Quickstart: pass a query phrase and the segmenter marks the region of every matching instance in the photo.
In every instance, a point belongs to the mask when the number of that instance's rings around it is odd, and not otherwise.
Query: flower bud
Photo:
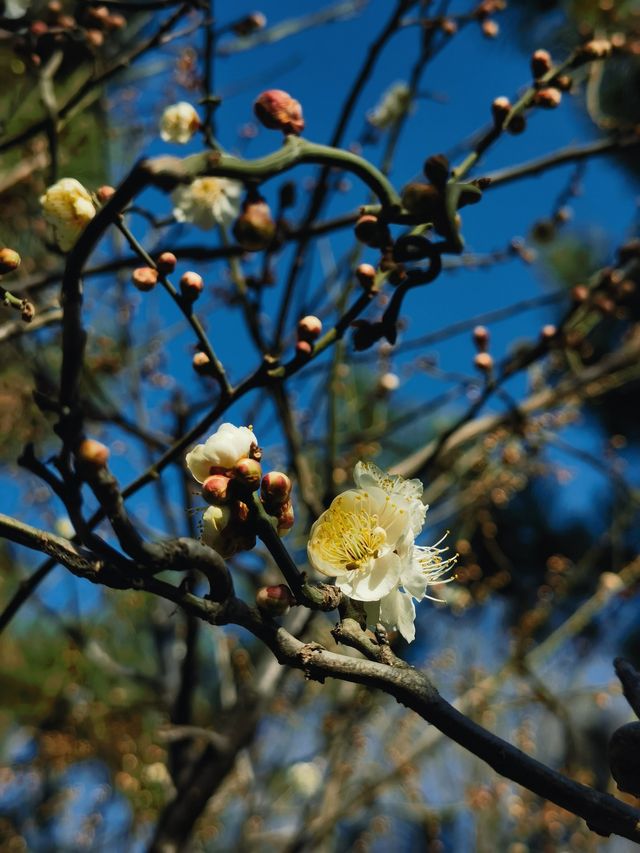
[[[423,166],[423,172],[428,181],[439,189],[443,189],[449,176],[449,159],[443,154],[429,156]]]
[[[550,53],[546,50],[542,49],[538,49],[531,55],[531,67],[533,76],[536,80],[544,76],[552,67],[552,59]]]
[[[31,35],[37,38],[46,34],[49,29],[48,25],[44,21],[40,20],[33,20],[29,26],[29,31]]]
[[[487,19],[482,21],[481,28],[482,34],[487,38],[493,39],[497,37],[499,33],[500,29],[498,24],[495,20],[491,19]]]
[[[454,18],[443,18],[440,22],[440,28],[446,36],[452,36],[456,34],[458,30],[458,25]]]
[[[303,340],[298,340],[295,347],[297,355],[301,357],[308,357],[312,354],[313,350],[313,345],[309,341]]]
[[[568,92],[571,90],[573,83],[573,79],[568,75],[561,75],[554,78],[554,86],[562,92]]]
[[[477,369],[483,372],[488,373],[492,371],[494,363],[492,357],[489,353],[485,352],[480,352],[475,356],[474,360],[474,364]]]
[[[261,12],[253,12],[236,22],[232,27],[234,34],[241,37],[247,36],[266,27],[267,21],[266,16]]]
[[[573,65],[577,65],[582,63],[605,58],[611,54],[612,48],[611,42],[607,39],[595,39],[581,46],[576,52]]]
[[[297,333],[299,340],[308,341],[314,341],[319,337],[322,331],[322,323],[320,319],[313,315],[307,315],[298,322]]]
[[[557,335],[557,327],[552,324],[547,324],[542,327],[540,335],[542,341],[547,343],[552,341]]]
[[[506,96],[501,96],[494,99],[491,106],[491,109],[495,125],[501,126],[509,113],[512,107],[510,100]]]
[[[114,195],[116,191],[114,187],[107,185],[103,185],[97,189],[96,194],[97,200],[104,204]]]
[[[640,722],[632,722],[618,728],[613,734],[609,743],[609,759],[612,775],[616,782],[619,790],[637,797],[640,796]]]
[[[287,501],[281,506],[277,515],[277,531],[280,536],[284,536],[293,527],[295,520],[294,510],[291,501]]]
[[[198,273],[191,271],[187,271],[182,276],[180,280],[180,290],[183,297],[187,302],[195,302],[203,291],[204,284],[202,278]]]
[[[442,209],[443,203],[442,193],[434,185],[417,182],[411,182],[402,189],[401,197],[403,206],[413,215],[417,217],[424,222],[432,221]]]
[[[486,351],[490,340],[490,334],[486,327],[478,325],[473,329],[473,341],[477,349],[481,352]]]
[[[562,98],[561,92],[555,88],[549,87],[540,90],[535,94],[534,101],[535,105],[545,109],[554,109],[560,105]]]
[[[364,244],[372,248],[383,248],[389,244],[391,239],[389,230],[387,225],[379,221],[378,218],[369,214],[360,217],[356,222],[354,228],[354,232],[357,239]]]
[[[85,31],[85,37],[88,44],[95,48],[101,47],[104,43],[104,35],[102,31],[98,29],[92,28]]]
[[[229,477],[219,474],[215,474],[208,477],[202,484],[202,496],[207,503],[211,505],[219,505],[227,503],[229,499],[228,489],[230,481]]]
[[[361,263],[356,270],[356,276],[363,289],[367,291],[371,290],[375,282],[376,271],[372,265],[367,263]]]
[[[286,134],[300,135],[305,126],[300,103],[283,90],[272,89],[261,93],[254,103],[254,112],[259,121],[268,129],[280,130]]]
[[[290,478],[284,473],[276,471],[270,471],[263,477],[261,485],[261,496],[265,504],[275,506],[284,504],[288,501],[291,493],[292,485]]]
[[[525,117],[521,114],[515,114],[511,119],[506,127],[506,131],[512,135],[518,135],[524,132],[526,128],[526,121]]]
[[[234,237],[243,248],[248,251],[260,251],[267,248],[272,243],[276,233],[276,224],[273,220],[269,206],[262,200],[247,203],[243,211],[235,223],[233,229]]]
[[[203,352],[197,352],[194,356],[192,362],[192,366],[197,373],[201,375],[210,375],[210,360],[207,354]]]
[[[21,262],[21,257],[15,250],[8,248],[0,249],[0,276],[14,271],[18,268]]]
[[[107,462],[110,454],[109,450],[104,444],[92,439],[84,439],[80,444],[76,452],[76,459],[82,464],[98,469],[106,467]]]
[[[118,30],[123,29],[126,25],[126,18],[122,15],[118,13],[114,13],[109,15],[104,22],[105,28],[109,30]]]
[[[158,282],[158,274],[157,270],[147,266],[134,269],[132,273],[132,281],[135,287],[142,292],[147,292],[152,290]]]
[[[256,604],[259,609],[272,616],[277,616],[284,615],[290,608],[295,603],[295,599],[289,588],[283,584],[275,586],[263,587],[256,592]]]
[[[379,377],[377,385],[377,390],[383,395],[396,390],[400,385],[400,379],[397,374],[390,372],[386,372]]]
[[[574,302],[578,304],[581,304],[587,300],[589,295],[589,289],[584,285],[577,285],[572,288],[571,293],[571,297]]]
[[[177,257],[171,252],[167,251],[160,254],[156,262],[159,272],[163,275],[169,275],[175,270],[177,263]]]
[[[249,487],[253,491],[257,490],[260,485],[262,474],[262,469],[260,464],[257,460],[246,457],[239,460],[233,468],[233,477],[239,480]]]

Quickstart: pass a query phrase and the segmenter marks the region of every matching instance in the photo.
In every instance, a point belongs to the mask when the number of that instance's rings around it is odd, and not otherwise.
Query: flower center
[[[327,512],[324,521],[317,532],[315,545],[319,556],[331,564],[340,566],[348,570],[366,569],[370,559],[378,557],[387,540],[386,530],[380,526],[378,516],[369,514],[365,509],[358,512],[346,511],[337,500]]]
[[[205,177],[194,181],[191,186],[192,197],[199,202],[206,203],[210,203],[214,201],[224,194],[221,184],[215,177]]]

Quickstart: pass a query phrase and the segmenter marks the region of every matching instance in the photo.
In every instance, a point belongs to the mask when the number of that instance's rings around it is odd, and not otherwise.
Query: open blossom
[[[223,178],[204,177],[195,179],[192,183],[180,187],[173,192],[172,197],[174,205],[173,215],[177,221],[192,223],[204,230],[209,230],[218,225],[228,226],[238,215],[240,208],[240,199],[243,187],[241,183]]]
[[[40,200],[45,218],[53,225],[56,242],[63,251],[69,251],[73,246],[88,223],[97,213],[90,194],[80,182],[72,178],[63,178],[48,188]]]
[[[184,100],[166,108],[163,113],[160,122],[160,135],[163,141],[184,144],[188,143],[201,124],[198,113],[192,105]]]
[[[419,601],[426,597],[428,584],[447,582],[444,577],[457,558],[442,559],[441,555],[445,549],[435,546],[416,546],[415,539],[422,529],[427,508],[421,501],[423,488],[420,480],[405,480],[401,477],[387,474],[373,464],[360,462],[355,466],[354,479],[357,487],[338,496],[312,527],[307,550],[310,563],[319,572],[335,579],[336,586],[351,598],[365,602],[369,620],[373,623],[380,621],[389,628],[397,628],[409,643],[414,639],[415,600]]]
[[[214,434],[209,437],[204,444],[199,444],[186,455],[186,463],[193,476],[199,483],[203,483],[210,475],[228,472],[242,459],[248,456],[259,447],[256,438],[252,430],[246,427],[237,427],[229,423],[223,423]]]

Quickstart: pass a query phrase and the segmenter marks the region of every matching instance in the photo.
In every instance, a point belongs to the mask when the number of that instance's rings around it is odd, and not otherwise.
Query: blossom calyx
[[[14,271],[18,268],[21,262],[21,257],[15,250],[8,248],[0,249],[0,276]]]
[[[254,103],[254,112],[258,120],[268,129],[280,130],[285,134],[301,135],[305,125],[300,103],[285,91],[277,89],[271,89],[261,93]]]
[[[241,214],[235,223],[233,229],[234,237],[243,248],[248,251],[260,251],[269,247],[276,234],[276,224],[272,217],[270,209],[266,202],[262,199],[246,203]]]
[[[256,605],[262,611],[272,616],[280,616],[285,614],[296,602],[291,590],[284,584],[279,585],[264,587],[258,590],[256,594]]]
[[[188,143],[194,134],[201,126],[200,118],[194,107],[185,100],[165,108],[160,121],[160,135],[163,141],[184,144]]]

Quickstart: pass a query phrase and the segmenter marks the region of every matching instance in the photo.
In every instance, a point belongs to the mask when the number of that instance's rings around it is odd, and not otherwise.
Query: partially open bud
[[[363,263],[358,266],[356,270],[356,276],[360,284],[364,290],[369,291],[374,285],[376,273],[375,269],[371,264]]]
[[[262,477],[262,469],[260,464],[257,460],[246,457],[239,460],[233,468],[233,477],[239,480],[249,487],[253,491],[257,490],[260,485]]]
[[[284,473],[276,471],[271,471],[266,474],[262,480],[261,487],[261,497],[267,506],[280,506],[288,501],[291,493],[292,486],[290,478]]]
[[[232,28],[235,35],[243,37],[265,28],[267,23],[266,16],[261,12],[253,12],[235,23]]]
[[[612,775],[616,782],[619,790],[631,794],[636,797],[640,796],[640,722],[632,722],[618,728],[613,734],[609,743],[609,759]]]
[[[177,258],[172,252],[166,251],[159,255],[156,261],[159,272],[164,275],[169,275],[175,270],[177,263]]]
[[[489,332],[485,326],[476,326],[473,331],[473,340],[476,347],[480,352],[485,352],[489,344],[490,336]]]
[[[494,363],[491,355],[486,352],[479,352],[474,358],[474,364],[477,369],[488,374],[492,371]]]
[[[230,481],[229,477],[219,474],[215,474],[208,477],[202,484],[202,495],[205,501],[211,505],[219,505],[227,503],[229,499],[228,489]]]
[[[286,134],[300,135],[305,127],[300,103],[283,90],[273,89],[261,93],[254,103],[254,112],[259,121],[266,127],[270,129],[280,130]]]
[[[198,113],[190,103],[183,101],[166,108],[161,116],[160,125],[160,135],[163,141],[185,144],[189,142],[193,135],[197,132],[201,125]]]
[[[401,195],[402,203],[406,210],[424,222],[433,221],[442,210],[443,202],[443,198],[441,193],[434,185],[418,182],[411,182],[403,188]]]
[[[203,291],[204,285],[202,277],[198,273],[191,271],[187,271],[182,276],[180,280],[180,290],[184,299],[189,302],[195,302]]]
[[[377,217],[369,214],[365,214],[358,219],[354,227],[355,236],[359,241],[372,248],[383,248],[390,243],[390,235],[388,227],[385,223],[380,222]]]
[[[157,270],[150,267],[141,267],[135,269],[132,273],[132,281],[136,288],[143,292],[151,291],[157,283],[158,279],[158,274]]]
[[[0,276],[15,271],[20,265],[21,261],[21,257],[15,250],[8,248],[0,249]]]
[[[501,96],[494,99],[491,106],[492,115],[496,125],[501,126],[509,113],[512,106],[510,101],[506,96]]]
[[[270,209],[263,199],[245,204],[243,211],[235,223],[233,229],[234,236],[240,245],[248,251],[260,251],[269,247],[276,235],[276,224],[272,217]]]
[[[549,87],[539,90],[536,94],[534,100],[535,105],[545,109],[554,109],[560,105],[562,98],[561,92],[555,88]]]
[[[192,362],[192,366],[197,373],[201,375],[210,375],[211,369],[209,357],[203,352],[197,352],[194,356]]]
[[[76,452],[76,457],[79,463],[98,469],[105,467],[109,458],[110,453],[108,448],[104,444],[92,439],[85,439],[80,444]]]
[[[291,606],[295,604],[295,599],[289,588],[283,584],[275,586],[263,587],[256,592],[256,604],[259,609],[272,616],[280,616],[285,614]]]
[[[96,190],[96,196],[99,201],[104,204],[114,195],[116,191],[114,187],[107,185],[103,185]]]
[[[313,315],[307,315],[300,320],[298,324],[297,331],[298,339],[306,341],[314,341],[319,337],[322,331],[322,323],[320,319]]]
[[[552,67],[552,59],[550,53],[543,49],[538,49],[532,54],[531,61],[531,67],[533,76],[536,80],[544,76]]]

